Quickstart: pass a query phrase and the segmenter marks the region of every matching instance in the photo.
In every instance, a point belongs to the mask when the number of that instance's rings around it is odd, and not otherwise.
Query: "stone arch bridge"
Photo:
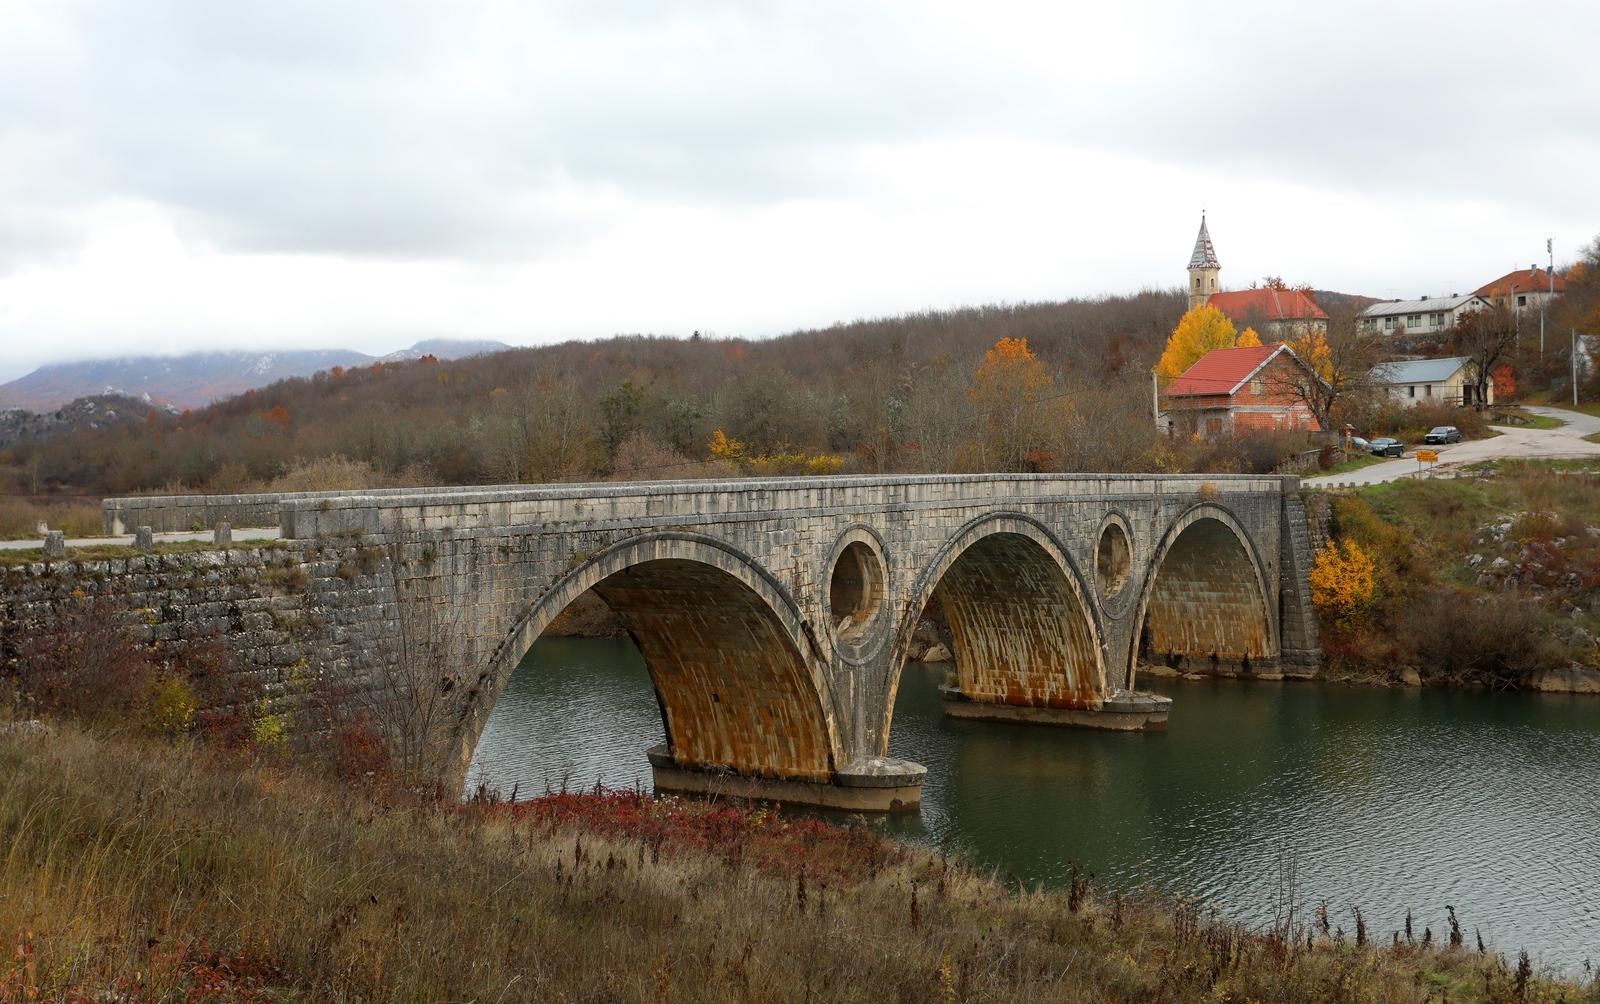
[[[734,782],[774,798],[864,809],[915,806],[923,769],[887,756],[896,688],[913,631],[926,602],[937,595],[951,626],[959,686],[948,688],[946,709],[961,715],[1129,729],[1163,727],[1167,701],[1133,693],[1139,659],[1223,672],[1309,675],[1319,655],[1306,580],[1310,559],[1297,478],[1242,476],[983,475],[820,478],[481,488],[287,496],[274,499],[284,539],[355,539],[384,546],[392,568],[396,630],[425,637],[448,704],[446,744],[461,778],[499,692],[542,629],[575,598],[591,588],[619,615],[644,655],[661,708],[667,743],[650,752],[658,787],[705,791]]]

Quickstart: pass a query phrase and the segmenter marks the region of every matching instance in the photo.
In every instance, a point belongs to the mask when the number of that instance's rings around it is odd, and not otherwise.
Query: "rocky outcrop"
[[[1564,669],[1541,670],[1529,674],[1524,681],[1525,688],[1533,691],[1560,693],[1600,694],[1600,670],[1573,664]]]

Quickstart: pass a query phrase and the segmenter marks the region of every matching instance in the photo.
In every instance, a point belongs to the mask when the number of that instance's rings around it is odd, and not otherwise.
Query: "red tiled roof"
[[[1549,292],[1551,288],[1551,273],[1547,270],[1530,269],[1513,271],[1487,284],[1475,291],[1475,295],[1486,297],[1531,292]],[[1565,293],[1567,286],[1566,279],[1557,273],[1554,277],[1554,289],[1556,293]]]
[[[1279,342],[1266,345],[1212,350],[1196,362],[1166,389],[1165,394],[1170,397],[1226,395],[1245,380],[1283,346]]]
[[[1326,319],[1328,315],[1305,292],[1298,290],[1278,290],[1269,288],[1219,292],[1211,295],[1206,304],[1217,308],[1237,324],[1259,317],[1267,321],[1283,321],[1313,319]]]

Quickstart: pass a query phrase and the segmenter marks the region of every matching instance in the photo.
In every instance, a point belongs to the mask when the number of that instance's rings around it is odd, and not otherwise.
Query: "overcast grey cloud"
[[[1593,3],[1556,2],[1525,10],[1484,3],[1202,4],[715,3],[97,2],[0,0],[0,377],[53,358],[226,345],[395,347],[418,335],[492,336],[523,343],[632,330],[765,334],[849,317],[982,301],[1063,297],[1178,284],[1201,206],[1208,208],[1228,281],[1241,284],[1268,272],[1330,288],[1397,297],[1472,286],[1541,255],[1547,235],[1568,256],[1600,230],[1600,199],[1589,180],[1600,157],[1600,70],[1590,51],[1600,20]]]

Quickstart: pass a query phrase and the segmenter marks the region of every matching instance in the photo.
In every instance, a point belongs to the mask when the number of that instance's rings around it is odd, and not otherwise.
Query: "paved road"
[[[234,528],[232,532],[232,539],[237,542],[272,540],[278,539],[280,532],[278,528]],[[90,538],[73,538],[66,541],[67,547],[78,547],[108,545],[132,545],[135,539],[132,535]],[[208,541],[214,537],[212,531],[184,532],[155,533],[154,538],[157,542]],[[16,550],[42,547],[42,541],[38,537],[29,539],[0,541],[0,550]]]
[[[1585,442],[1582,437],[1600,432],[1600,418],[1580,413],[1530,405],[1526,411],[1555,418],[1567,423],[1559,428],[1543,430],[1513,427],[1496,427],[1502,432],[1500,436],[1437,448],[1440,458],[1436,471],[1450,466],[1481,461],[1512,458],[1563,458],[1600,457],[1600,444]],[[1308,487],[1376,484],[1418,474],[1419,466],[1413,456],[1370,466],[1350,473],[1304,479],[1302,484]]]

